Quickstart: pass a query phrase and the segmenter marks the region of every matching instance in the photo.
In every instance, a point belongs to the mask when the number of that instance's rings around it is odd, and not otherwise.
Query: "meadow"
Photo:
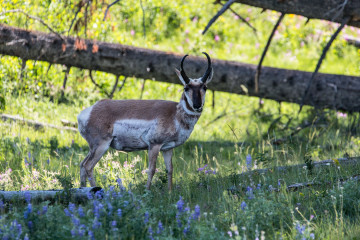
[[[147,151],[128,153],[109,150],[95,168],[95,178],[103,192],[88,196],[89,200],[81,203],[74,202],[69,189],[80,186],[79,165],[88,153],[87,142],[76,132],[49,128],[35,129],[25,124],[0,120],[0,191],[65,189],[65,195],[54,201],[36,202],[28,194],[25,202],[17,201],[7,203],[0,200],[0,239],[249,239],[360,239],[360,183],[350,178],[359,174],[360,166],[331,165],[320,168],[312,168],[312,161],[360,156],[360,143],[359,114],[305,106],[299,115],[299,105],[219,92],[208,91],[205,109],[189,140],[174,151],[174,191],[168,192],[163,157],[159,157],[151,191],[145,191],[147,163]],[[214,58],[257,64],[263,48],[279,13],[234,4],[233,9],[247,19],[257,30],[257,35],[231,12],[224,13],[205,35],[200,34],[219,6],[210,1],[177,1],[151,0],[137,2],[121,1],[110,9],[108,16],[103,22],[104,12],[109,1],[95,1],[90,4],[88,14],[81,10],[69,35],[135,46],[200,56],[202,51],[207,51]],[[0,112],[60,126],[62,118],[75,123],[78,112],[106,96],[103,90],[110,89],[115,77],[110,74],[97,72],[93,76],[103,88],[98,90],[90,81],[88,71],[71,68],[66,89],[62,89],[65,66],[27,60],[25,69],[21,73],[21,60],[14,57],[0,56]],[[263,65],[275,67],[313,71],[323,48],[338,24],[315,20],[306,24],[306,19],[295,15],[287,15],[277,31]],[[43,19],[57,31],[66,35],[78,6],[74,1],[26,0],[0,0],[0,12],[12,9],[20,9]],[[360,30],[347,26],[332,46],[320,70],[325,73],[360,75],[360,51],[354,47],[347,45],[344,36],[360,37]],[[161,99],[179,101],[182,86],[127,77],[124,87],[114,93],[114,99]],[[48,31],[42,24],[19,13],[0,15],[1,24],[41,31]],[[316,181],[317,185],[288,192],[287,185]],[[279,166],[287,166],[305,163],[306,167],[280,172],[274,169]],[[264,168],[272,168],[268,172],[259,174],[250,171]]]

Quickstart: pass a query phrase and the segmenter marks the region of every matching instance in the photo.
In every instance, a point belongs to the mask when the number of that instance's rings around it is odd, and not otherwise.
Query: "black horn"
[[[208,79],[210,75],[212,70],[211,61],[210,57],[209,56],[206,52],[201,52],[206,55],[208,62],[208,67],[205,73],[201,79],[202,82],[205,83],[207,79]]]
[[[186,55],[182,58],[181,62],[180,71],[182,77],[186,84],[187,84],[191,81],[190,80],[187,76],[183,68],[183,63],[185,59],[188,55]]]

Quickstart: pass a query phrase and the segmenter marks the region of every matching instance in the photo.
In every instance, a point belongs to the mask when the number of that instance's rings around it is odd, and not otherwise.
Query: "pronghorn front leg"
[[[86,157],[82,163],[82,165],[80,174],[82,174],[82,172],[85,172],[90,182],[91,187],[95,187],[96,183],[93,174],[93,170],[95,166],[109,147],[112,140],[113,139],[109,139],[101,142],[96,148],[92,148],[89,153],[88,157]],[[83,180],[82,178],[85,174],[81,175],[81,184],[83,184]],[[86,180],[84,185],[86,186]]]
[[[148,174],[148,178],[146,188],[149,190],[151,186],[151,182],[156,170],[156,162],[160,149],[161,149],[162,145],[157,144],[155,145],[150,145],[148,153],[149,165]]]
[[[86,187],[86,183],[88,176],[88,174],[85,167],[86,163],[89,159],[93,158],[95,151],[90,150],[88,154],[85,158],[80,164],[80,187]]]
[[[170,192],[172,189],[172,178],[173,168],[172,161],[173,149],[169,149],[171,150],[163,151],[162,152],[164,159],[164,161],[166,166],[168,178],[168,188]]]

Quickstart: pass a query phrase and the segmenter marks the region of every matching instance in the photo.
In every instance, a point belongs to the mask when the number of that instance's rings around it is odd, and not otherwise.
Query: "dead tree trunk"
[[[356,27],[360,27],[360,1],[356,0],[307,0],[295,1],[283,0],[279,1],[271,0],[236,0],[236,2],[241,3],[248,5],[265,9],[269,9],[288,14],[295,14],[300,15],[306,17],[310,19],[321,19],[341,23],[347,17],[352,17],[351,21],[347,25]]]
[[[112,74],[140,78],[172,83],[180,83],[174,72],[174,68],[179,67],[181,55],[165,52],[116,44],[63,37],[62,39],[55,35],[31,31],[0,25],[0,54],[15,56],[25,59],[50,62],[80,68],[107,72]],[[233,61],[213,60],[214,74],[213,80],[209,87],[213,90],[259,97],[275,100],[280,102],[284,101],[296,103],[301,103],[303,96],[312,73],[308,72],[267,67],[262,67],[262,74],[259,80],[259,92],[255,93],[254,80],[257,66]],[[360,111],[360,103],[359,99],[360,89],[360,77],[326,74],[318,74],[311,87],[307,98],[304,104],[313,106],[351,111]],[[207,65],[205,59],[201,57],[189,57],[186,66],[192,66],[185,70],[191,77],[199,76],[204,72]]]

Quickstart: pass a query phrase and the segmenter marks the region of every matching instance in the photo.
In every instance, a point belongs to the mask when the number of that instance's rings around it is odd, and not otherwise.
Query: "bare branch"
[[[105,12],[104,16],[103,21],[105,21],[108,11],[110,8],[111,7],[115,4],[119,2],[121,0],[115,0],[115,1],[108,5]]]
[[[20,71],[20,77],[19,77],[21,84],[23,80],[24,71],[26,66],[27,59],[26,61],[26,59],[22,59],[22,63]]]
[[[209,22],[202,33],[204,35],[211,26],[218,18],[220,16],[236,1],[234,0],[230,0],[225,4],[223,6],[218,12]]]
[[[312,75],[308,84],[301,102],[300,105],[299,114],[301,111],[305,101],[308,96],[309,90],[316,75],[318,71],[321,66],[323,60],[326,56],[327,52],[329,49],[331,45],[341,31],[344,27],[351,19],[353,17],[349,16],[345,18],[344,19],[341,24],[331,38],[327,44],[324,48],[322,52],[322,54]]]
[[[256,37],[257,37],[257,29],[250,24],[249,21],[248,21],[240,15],[230,7],[229,6],[229,10],[234,14],[243,22],[249,27],[252,29]],[[223,6],[225,5],[219,1],[217,3]]]
[[[282,20],[285,15],[285,13],[281,13],[281,14],[276,23],[270,35],[266,45],[262,54],[261,58],[257,67],[256,73],[255,76],[255,93],[258,93],[259,89],[259,78],[261,73],[261,69],[262,63],[269,47],[273,37],[276,30],[280,24]]]
[[[6,11],[0,13],[0,15],[4,15],[8,13],[21,13],[27,16],[27,17],[38,21],[48,28],[51,32],[57,35],[60,39],[64,40],[62,36],[58,33],[40,18],[35,16],[30,15],[24,11],[20,9],[14,9]]]
[[[140,0],[140,3],[143,15],[143,23],[142,21],[143,25],[143,34],[144,38],[146,38],[146,34],[145,21],[145,12],[142,2],[142,0]]]
[[[142,85],[141,90],[140,99],[142,99],[144,90],[145,88],[146,79],[144,79]]]
[[[127,76],[124,76],[123,82],[121,86],[120,86],[118,91],[120,92],[123,88],[127,79]]]
[[[71,67],[70,66],[66,66],[65,74],[63,82],[62,91],[61,95],[63,98],[65,90],[68,77]]]
[[[68,36],[74,23],[76,19],[78,14],[81,10],[83,6],[82,4],[79,4],[78,10],[76,12],[74,17],[71,22],[70,26],[68,30]]]

